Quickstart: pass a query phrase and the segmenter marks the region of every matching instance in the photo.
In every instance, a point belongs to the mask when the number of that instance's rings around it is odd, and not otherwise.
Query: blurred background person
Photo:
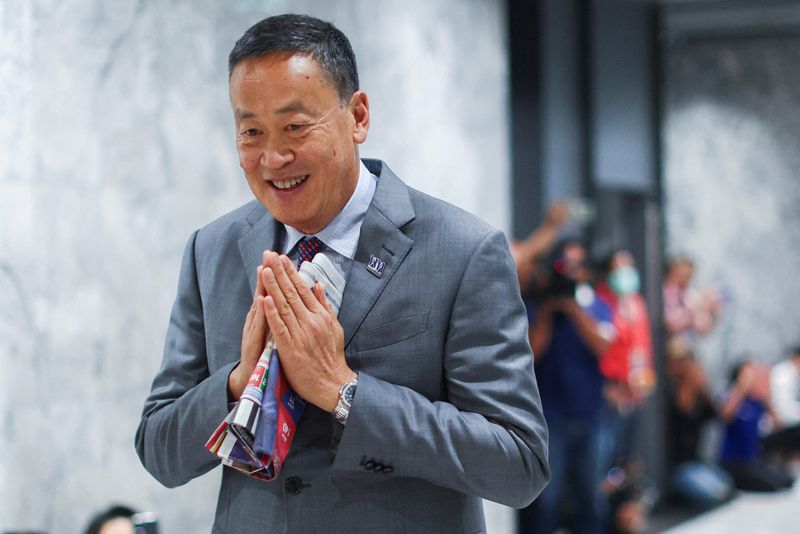
[[[667,370],[669,399],[667,426],[669,462],[671,469],[669,489],[672,495],[678,502],[700,509],[706,509],[720,504],[733,497],[735,489],[732,478],[719,466],[702,458],[700,451],[701,436],[704,428],[709,422],[717,421],[718,414],[710,392],[705,371],[686,345],[676,342],[668,348]]]
[[[626,486],[644,469],[640,459],[632,456],[639,427],[638,420],[641,407],[655,386],[650,322],[645,302],[640,293],[640,278],[633,256],[628,250],[618,249],[602,260],[599,265],[599,278],[596,288],[597,295],[612,311],[614,337],[600,359],[600,369],[605,379],[604,390],[605,403],[601,420],[598,460],[599,476],[607,479],[606,489],[614,492],[612,511],[603,514],[612,527],[622,529],[619,525],[630,521],[618,521],[612,517],[616,512],[630,516],[635,508],[639,517],[644,517],[644,512],[641,508],[642,487],[635,491],[616,487],[613,480],[619,476],[624,477]],[[609,498],[601,496],[600,510],[608,510]],[[606,477],[614,467],[624,471],[611,478]]]
[[[600,371],[599,360],[613,338],[612,312],[608,305],[596,296],[591,284],[592,275],[587,260],[587,250],[581,242],[570,240],[556,247],[547,281],[543,287],[525,297],[531,323],[530,337],[543,407],[550,433],[549,454],[551,481],[537,500],[530,506],[520,512],[520,533],[552,533],[563,524],[564,504],[573,533],[594,533],[603,531],[601,512],[598,507],[600,486],[598,463],[599,416],[603,401],[603,377]]]
[[[763,440],[766,448],[780,451],[788,454],[797,452],[800,447],[800,344],[790,350],[787,358],[773,365],[770,375],[770,392],[778,428]]]
[[[133,509],[123,505],[112,505],[107,509],[100,512],[93,517],[85,530],[85,534],[134,534],[135,530],[133,518],[136,513]]]
[[[791,348],[787,358],[773,365],[770,374],[770,397],[776,420],[774,430],[763,439],[762,443],[766,452],[779,454],[782,460],[791,462],[796,461],[800,447],[800,345]]]
[[[697,338],[710,332],[714,326],[722,308],[722,299],[712,290],[699,291],[690,285],[695,269],[694,261],[684,256],[675,256],[668,260],[665,271],[663,286],[664,319],[668,341],[679,337],[685,343],[691,346],[696,342]]]
[[[732,477],[737,488],[748,491],[771,492],[791,487],[794,479],[780,466],[769,462],[761,455],[760,438],[760,428],[765,417],[771,417],[772,411],[768,393],[758,379],[759,369],[751,360],[744,360],[733,369],[729,386],[722,397],[719,410],[720,416],[726,424],[720,455],[720,463]]]
[[[783,425],[787,427],[800,425],[800,344],[790,350],[787,358],[777,363],[772,367],[770,378],[772,404],[776,414],[780,419]]]
[[[640,293],[640,277],[633,257],[629,251],[622,249],[613,253],[599,264],[601,276],[596,288],[597,296],[611,309],[615,336],[600,360],[600,369],[607,381],[604,389],[605,397],[613,411],[612,423],[613,455],[609,460],[630,461],[637,426],[636,422],[639,409],[654,388],[656,381],[653,360],[650,322],[645,302]]]

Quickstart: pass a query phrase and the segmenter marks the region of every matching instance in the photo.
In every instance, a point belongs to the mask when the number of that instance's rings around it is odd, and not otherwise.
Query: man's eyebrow
[[[237,109],[235,112],[235,117],[237,120],[241,120],[253,118],[255,117],[255,114],[249,111]]]
[[[295,100],[278,109],[273,113],[276,115],[284,115],[299,112],[310,113],[307,107],[300,101]],[[256,117],[255,113],[245,110],[237,109],[235,112],[235,119],[240,120],[250,119]]]
[[[275,115],[279,115],[292,113],[299,112],[310,112],[301,101],[295,100],[280,108],[275,111]]]

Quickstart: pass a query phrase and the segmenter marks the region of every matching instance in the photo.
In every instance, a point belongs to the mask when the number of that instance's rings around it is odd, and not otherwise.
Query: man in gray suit
[[[258,22],[237,42],[229,57],[231,101],[236,121],[238,158],[256,199],[192,234],[184,254],[177,296],[171,315],[163,361],[146,402],[136,438],[137,452],[148,471],[167,487],[182,485],[220,463],[203,445],[240,395],[271,331],[289,384],[308,402],[286,462],[276,480],[267,483],[224,467],[213,532],[223,533],[306,532],[484,532],[481,497],[516,507],[528,505],[548,481],[547,438],[527,335],[527,322],[505,236],[468,213],[409,188],[380,160],[360,160],[358,146],[366,139],[370,119],[367,95],[359,87],[354,54],[346,37],[332,25],[307,16],[285,15]],[[318,285],[308,289],[299,279],[292,262],[307,237],[314,236],[347,280],[338,321]]]

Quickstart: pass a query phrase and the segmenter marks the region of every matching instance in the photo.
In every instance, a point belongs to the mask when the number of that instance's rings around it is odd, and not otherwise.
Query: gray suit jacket
[[[264,482],[224,468],[213,533],[397,532],[468,533],[485,531],[480,497],[521,508],[531,502],[548,481],[547,438],[527,335],[527,322],[505,236],[466,212],[407,187],[379,160],[364,160],[379,182],[364,223],[338,318],[344,328],[346,360],[359,374],[359,383],[346,427],[339,425],[331,415],[309,405],[302,418],[286,464],[276,481]],[[203,446],[228,411],[227,376],[239,358],[242,326],[254,292],[254,274],[265,248],[278,249],[283,228],[255,200],[192,234],[184,255],[176,301],[171,314],[163,362],[146,401],[136,437],[136,449],[146,469],[167,487],[179,486],[220,464]],[[371,253],[387,262],[381,278],[365,269]]]

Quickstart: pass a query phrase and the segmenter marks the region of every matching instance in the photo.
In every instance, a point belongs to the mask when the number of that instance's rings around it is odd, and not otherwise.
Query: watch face
[[[356,388],[356,384],[348,384],[344,390],[342,395],[342,399],[349,405],[351,405],[353,400]]]

